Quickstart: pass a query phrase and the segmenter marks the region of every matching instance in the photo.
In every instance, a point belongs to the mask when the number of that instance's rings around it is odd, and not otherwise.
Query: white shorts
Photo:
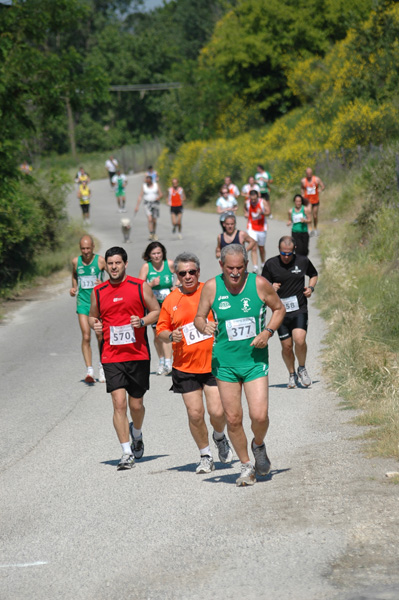
[[[266,242],[266,231],[257,231],[252,229],[248,229],[248,235],[257,242],[258,246],[264,247]]]

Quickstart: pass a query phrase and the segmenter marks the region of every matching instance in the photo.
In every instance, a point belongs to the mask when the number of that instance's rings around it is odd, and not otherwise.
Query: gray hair
[[[223,247],[220,258],[222,264],[224,265],[226,255],[235,254],[242,254],[245,263],[248,263],[248,255],[246,250],[244,246],[240,244],[230,244]]]
[[[178,264],[180,263],[184,263],[191,262],[195,263],[197,269],[200,269],[200,262],[198,258],[194,253],[188,252],[183,252],[176,256],[176,257],[174,261],[174,266],[175,272],[177,272]]]

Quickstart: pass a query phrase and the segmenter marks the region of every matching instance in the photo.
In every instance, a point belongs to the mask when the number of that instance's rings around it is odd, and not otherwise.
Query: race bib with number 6
[[[286,309],[286,312],[291,312],[299,309],[298,299],[296,295],[291,297],[285,298],[281,298],[281,300],[284,305]]]
[[[196,328],[193,322],[183,326],[182,329],[187,345],[191,345],[213,337],[212,335],[204,334],[200,333]]]
[[[134,330],[130,324],[126,325],[118,326],[110,326],[110,345],[125,345],[133,343],[136,341],[135,337]]]
[[[229,341],[237,341],[252,338],[256,336],[256,325],[254,317],[246,317],[244,318],[234,319],[226,321],[226,328]]]

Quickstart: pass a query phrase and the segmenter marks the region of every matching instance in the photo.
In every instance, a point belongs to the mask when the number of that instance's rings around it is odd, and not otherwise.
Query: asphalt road
[[[80,335],[69,280],[55,283],[26,301],[0,328],[1,401],[0,472],[0,600],[100,600],[233,599],[302,600],[380,598],[399,598],[397,523],[399,496],[396,486],[383,485],[383,472],[397,468],[386,461],[365,459],[356,429],[348,423],[349,415],[339,409],[339,398],[330,392],[322,376],[321,352],[325,325],[311,301],[308,367],[314,383],[310,389],[287,390],[287,376],[276,337],[271,341],[270,408],[271,425],[266,441],[273,468],[271,474],[250,488],[235,488],[239,462],[226,466],[216,462],[216,472],[201,476],[194,474],[198,453],[190,434],[182,398],[169,392],[170,378],[151,375],[151,389],[145,398],[146,414],[144,426],[145,456],[132,471],[116,472],[121,452],[112,424],[112,404],[103,384],[88,386],[83,382],[85,370],[80,350]],[[219,228],[217,216],[186,210],[183,219],[183,240],[179,241],[171,233],[168,208],[163,205],[158,233],[171,258],[184,249],[195,251],[201,259],[202,281],[220,272],[213,253]],[[107,180],[93,182],[91,233],[99,240],[101,254],[112,245],[123,245],[116,205]],[[142,262],[141,255],[148,242],[144,208],[133,222],[132,243],[124,245],[129,255],[128,274],[137,275]],[[269,222],[267,257],[277,254],[277,241],[289,228],[274,220]],[[129,176],[127,213],[131,218],[142,176]],[[78,218],[81,214],[74,194],[70,194],[69,213]],[[311,240],[311,257],[317,263],[315,240]],[[249,419],[245,411],[245,428],[250,438]],[[153,356],[152,372],[158,363]]]

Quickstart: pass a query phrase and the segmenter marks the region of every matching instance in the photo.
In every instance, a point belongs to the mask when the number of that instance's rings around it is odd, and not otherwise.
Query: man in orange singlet
[[[266,205],[265,200],[259,197],[259,192],[254,189],[249,191],[249,198],[245,203],[245,216],[248,220],[247,226],[248,234],[251,238],[255,240],[257,244],[251,250],[253,269],[254,274],[258,272],[257,249],[258,247],[261,260],[261,267],[262,269],[266,258],[265,248],[267,229],[267,222],[266,218],[270,213],[270,212]]]
[[[171,208],[172,232],[174,234],[177,228],[178,234],[178,238],[182,240],[181,229],[181,224],[183,208],[183,204],[186,199],[184,191],[182,187],[180,186],[177,177],[172,180],[172,187],[169,188],[168,193],[168,203]]]
[[[318,235],[317,225],[318,225],[319,197],[319,191],[323,191],[326,187],[319,177],[315,176],[311,168],[306,168],[306,176],[301,181],[301,186],[302,194],[310,203],[312,209],[313,225],[313,232],[310,233],[310,235]]]
[[[213,440],[218,450],[219,458],[222,463],[231,463],[233,456],[228,440],[224,432],[226,421],[216,381],[211,371],[212,349],[214,340],[213,335],[203,335],[195,327],[193,322],[197,311],[202,289],[204,284],[199,282],[200,267],[199,258],[194,254],[185,252],[178,255],[174,262],[178,283],[177,288],[167,296],[163,303],[157,325],[157,334],[162,341],[173,343],[172,391],[182,395],[187,411],[190,431],[200,452],[200,461],[196,469],[197,474],[211,473],[215,467],[209,443],[207,426],[204,419],[205,413],[203,396],[204,394],[213,432]],[[210,311],[207,318],[213,321],[213,316]]]

